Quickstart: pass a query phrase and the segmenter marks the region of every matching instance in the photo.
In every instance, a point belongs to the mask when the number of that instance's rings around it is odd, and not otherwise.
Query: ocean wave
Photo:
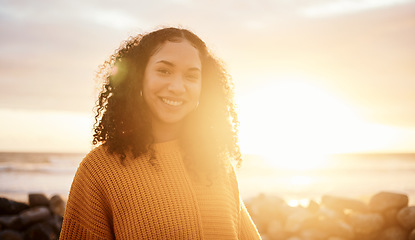
[[[24,167],[18,166],[20,167],[14,166],[0,166],[0,173],[31,173],[36,174],[34,173],[40,174],[38,173],[53,174],[73,174],[76,172],[76,168],[64,168],[44,167],[40,168]]]

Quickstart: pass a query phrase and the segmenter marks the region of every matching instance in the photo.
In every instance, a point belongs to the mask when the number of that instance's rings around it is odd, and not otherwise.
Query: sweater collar
[[[155,143],[153,144],[153,148],[155,151],[160,153],[165,152],[179,151],[180,149],[180,144],[178,139],[174,139],[176,140],[166,141],[168,142]]]

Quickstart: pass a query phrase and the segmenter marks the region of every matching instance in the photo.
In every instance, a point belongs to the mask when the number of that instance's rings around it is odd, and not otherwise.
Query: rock
[[[49,206],[49,201],[47,197],[43,194],[37,193],[32,193],[28,195],[29,201],[29,205],[30,207],[41,206]]]
[[[328,236],[328,234],[323,231],[316,229],[304,229],[303,231],[302,229],[299,235],[300,235],[301,239],[308,240],[326,240]]]
[[[287,206],[284,200],[278,197],[274,196],[270,196],[262,194],[252,200],[249,204],[250,208],[250,213],[253,220],[257,224],[258,231],[263,232],[267,231],[268,223],[273,220],[282,220],[285,218],[284,207]]]
[[[308,206],[307,205],[307,210],[308,210],[313,213],[317,213],[320,209],[320,205],[315,201],[314,200],[310,200]]]
[[[286,240],[304,240],[302,238],[295,236],[291,236],[293,237],[290,237]]]
[[[375,233],[365,234],[360,234],[356,233],[356,235],[355,240],[378,240],[377,238],[377,234],[378,236],[379,232],[373,232]]]
[[[372,211],[381,212],[382,212],[388,209],[395,208],[400,209],[404,207],[408,206],[409,199],[407,195],[403,194],[388,192],[381,192],[375,195],[370,199],[369,206]]]
[[[408,233],[407,232],[407,231],[402,228],[398,226],[394,226],[385,229],[381,231],[382,232],[378,235],[377,240],[407,240]]]
[[[383,213],[384,221],[385,219],[385,224],[386,226],[390,226],[399,225],[398,221],[397,220],[397,214],[399,211],[399,209],[393,208],[394,209],[389,209],[384,211]]]
[[[21,229],[23,226],[23,225],[19,216],[17,215],[11,215],[9,216],[0,216],[0,225],[4,227],[2,228],[17,230]]]
[[[415,240],[415,229],[413,229],[410,233],[408,237],[408,240]]]
[[[338,237],[330,237],[326,240],[349,240],[344,238]]]
[[[397,219],[400,224],[400,225],[409,230],[415,229],[415,206],[409,206],[411,207],[406,207],[401,209],[398,213],[397,215]]]
[[[295,233],[293,232],[298,232],[302,227],[305,222],[314,218],[316,217],[312,214],[312,213],[305,209],[301,208],[297,208],[295,211],[288,216],[285,222],[284,229],[286,232]]]
[[[29,208],[29,206],[27,204],[10,200],[9,199],[0,197],[0,215],[10,215],[17,214],[24,210]]]
[[[326,207],[321,207],[319,210],[318,214],[320,218],[321,217],[335,219],[343,219],[345,218],[345,214],[342,212],[337,211]]]
[[[3,240],[23,240],[23,238],[19,232],[12,230],[5,230],[0,232],[0,239]]]
[[[64,216],[65,209],[65,205],[66,205],[64,200],[58,195],[55,195],[50,199],[49,204],[50,210],[55,214],[59,216]]]
[[[283,229],[283,225],[280,221],[276,220],[272,220],[268,225],[267,232],[268,240],[282,240],[286,239],[286,234]]]
[[[50,210],[46,207],[41,207],[43,206],[39,207],[35,207],[30,209],[24,210],[26,211],[21,212],[19,216],[21,220],[23,225],[26,226],[30,224],[44,220],[52,216],[51,215]]]
[[[384,220],[382,216],[380,214],[374,213],[363,213],[353,212],[349,214],[349,219],[350,223],[354,229],[356,234],[367,235],[373,233],[375,233],[381,230],[384,224]]]
[[[44,222],[40,222],[33,225],[25,231],[24,236],[25,240],[57,240],[58,238],[58,233],[48,224]]]
[[[328,207],[336,210],[343,211],[347,209],[363,212],[369,211],[368,210],[368,206],[364,203],[358,200],[348,198],[332,196],[328,195],[324,195],[322,198],[322,205],[324,205]]]
[[[350,239],[354,238],[354,230],[351,225],[340,219],[320,218],[317,227],[331,236],[341,237],[346,239]]]
[[[61,227],[62,229],[63,217],[57,215],[53,215],[52,217],[45,221],[48,224],[58,233],[60,233]]]

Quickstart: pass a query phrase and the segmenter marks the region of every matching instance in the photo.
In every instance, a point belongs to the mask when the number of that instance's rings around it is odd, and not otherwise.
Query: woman
[[[139,35],[126,41],[102,67],[99,76],[105,83],[98,99],[93,143],[98,146],[87,155],[79,166],[70,191],[60,238],[65,239],[260,239],[259,235],[240,198],[236,177],[230,159],[240,162],[241,158],[237,140],[237,120],[232,98],[232,87],[228,76],[219,61],[212,56],[201,39],[188,30],[175,28],[164,28],[144,35]]]

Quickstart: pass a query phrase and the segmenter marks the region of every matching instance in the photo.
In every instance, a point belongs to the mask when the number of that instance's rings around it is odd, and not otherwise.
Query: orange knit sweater
[[[178,140],[164,143],[155,144],[156,164],[152,165],[147,156],[142,156],[137,159],[127,156],[123,165],[114,156],[107,153],[105,147],[97,147],[86,156],[80,165],[73,181],[66,208],[60,239],[209,239],[261,239],[240,198],[236,177],[231,164],[229,169],[221,169],[210,185],[203,183],[189,176],[181,157]]]

